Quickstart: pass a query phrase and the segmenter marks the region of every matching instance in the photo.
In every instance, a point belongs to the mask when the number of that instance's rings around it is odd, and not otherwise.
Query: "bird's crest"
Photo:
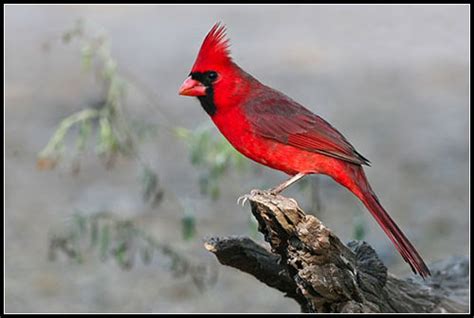
[[[219,22],[214,25],[205,38],[202,44],[196,60],[193,67],[193,70],[196,71],[199,69],[214,65],[225,64],[231,62],[230,52],[229,47],[230,45],[229,40],[226,36],[226,27]]]

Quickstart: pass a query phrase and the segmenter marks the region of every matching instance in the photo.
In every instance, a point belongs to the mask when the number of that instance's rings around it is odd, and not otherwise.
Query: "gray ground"
[[[80,109],[94,96],[91,78],[80,69],[77,45],[63,45],[57,39],[79,16],[107,30],[117,62],[157,94],[156,105],[150,106],[132,92],[129,97],[129,112],[160,123],[193,128],[209,119],[194,99],[177,96],[177,89],[188,73],[204,35],[217,20],[226,23],[235,60],[245,69],[265,83],[285,92],[332,123],[374,164],[365,171],[383,203],[429,263],[449,256],[468,254],[469,230],[468,222],[469,50],[469,8],[465,6],[435,6],[6,6],[5,11],[5,61],[6,65],[5,128],[6,155],[5,200],[6,312],[297,312],[296,304],[244,274],[221,266],[217,283],[202,293],[186,278],[175,278],[159,264],[139,265],[125,272],[112,262],[104,263],[92,256],[81,265],[62,259],[51,263],[47,258],[48,232],[67,221],[75,209],[86,211],[109,209],[122,216],[138,218],[145,229],[164,242],[174,242],[176,248],[203,262],[214,264],[213,256],[203,250],[200,238],[210,234],[248,234],[249,210],[235,204],[236,198],[252,188],[273,185],[284,178],[284,174],[266,169],[256,175],[249,173],[240,178],[235,173],[226,180],[219,200],[214,202],[200,195],[197,186],[198,171],[189,163],[186,145],[163,132],[144,149],[144,155],[157,171],[166,189],[165,201],[155,210],[142,202],[136,177],[136,165],[126,160],[119,161],[115,169],[106,171],[93,155],[85,159],[80,175],[72,177],[66,165],[51,172],[37,171],[35,165],[36,155],[44,146],[60,119]],[[378,226],[352,195],[327,178],[322,177],[323,221],[344,240],[351,239],[354,215],[362,212],[369,230],[366,240],[375,247],[393,272],[403,275],[409,270]],[[194,206],[198,232],[195,242],[183,242],[178,234],[182,205]],[[302,198],[295,187],[286,194]]]

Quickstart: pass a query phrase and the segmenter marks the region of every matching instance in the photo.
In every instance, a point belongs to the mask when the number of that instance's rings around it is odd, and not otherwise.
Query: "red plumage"
[[[264,85],[234,63],[229,54],[229,42],[225,35],[225,28],[217,23],[207,35],[202,45],[189,77],[183,84],[179,94],[198,97],[202,105],[220,131],[237,150],[254,161],[296,177],[295,181],[304,174],[326,174],[348,189],[359,198],[371,213],[403,257],[410,265],[413,271],[424,277],[430,275],[428,268],[419,254],[385,210],[372,190],[364,173],[362,165],[368,165],[369,161],[356,151],[343,135],[323,119],[282,93]],[[277,188],[279,192],[293,182]]]
[[[208,67],[214,67],[219,64],[228,65],[231,61],[229,46],[230,46],[229,41],[226,37],[226,29],[218,23],[214,25],[205,38],[202,44],[193,68],[194,70],[203,69],[205,70]]]

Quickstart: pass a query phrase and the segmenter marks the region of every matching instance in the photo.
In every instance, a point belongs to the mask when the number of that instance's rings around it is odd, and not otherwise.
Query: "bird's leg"
[[[269,190],[270,193],[275,195],[280,193],[291,185],[299,180],[305,176],[307,174],[302,173],[298,173],[276,187]]]
[[[276,187],[273,188],[268,190],[264,191],[263,192],[268,193],[274,195],[276,195],[280,193],[288,187],[302,178],[307,174],[302,173],[298,173]],[[242,205],[243,207],[249,197],[257,193],[261,193],[262,191],[260,190],[251,190],[249,194],[246,194],[238,198],[237,203]]]
[[[278,194],[287,188],[291,185],[305,176],[307,174],[301,172],[296,174],[281,184],[269,190],[264,191],[263,192],[275,195]],[[251,193],[245,194],[237,199],[237,203],[242,205],[243,206],[250,196],[262,192],[261,190],[253,190],[249,192]]]

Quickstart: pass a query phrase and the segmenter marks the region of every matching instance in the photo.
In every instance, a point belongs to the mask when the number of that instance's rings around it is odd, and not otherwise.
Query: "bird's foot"
[[[237,199],[237,204],[244,206],[247,201],[248,201],[250,197],[258,193],[256,192],[260,190],[258,190],[254,189],[250,191],[250,193],[245,194],[241,196]]]
[[[243,207],[249,198],[250,196],[250,194],[246,194],[241,196],[237,199],[237,204],[241,205]]]
[[[273,195],[273,196],[277,195],[280,191],[275,191],[275,189],[264,190],[254,189],[248,193],[239,197],[237,200],[237,204],[244,206],[247,201],[253,196],[258,195]]]

